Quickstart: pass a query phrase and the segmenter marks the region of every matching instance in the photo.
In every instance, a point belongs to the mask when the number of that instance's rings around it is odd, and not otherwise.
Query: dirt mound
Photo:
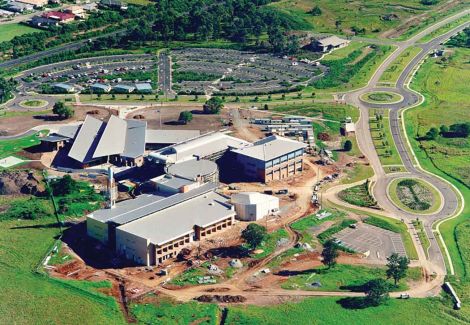
[[[0,171],[0,195],[15,195],[19,194],[38,195],[44,192],[45,189],[43,184],[40,181],[37,175],[32,172],[21,170],[16,171]]]
[[[246,297],[239,295],[233,295],[235,296],[229,295],[202,295],[194,299],[200,302],[215,303],[213,302],[226,303],[241,303],[246,301]]]

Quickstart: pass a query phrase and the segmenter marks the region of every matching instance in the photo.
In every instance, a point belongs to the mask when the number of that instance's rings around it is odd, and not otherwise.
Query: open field
[[[351,35],[354,28],[358,30],[364,29],[363,35],[370,37],[379,37],[381,33],[398,26],[404,21],[412,16],[432,10],[436,6],[424,6],[418,0],[406,1],[363,1],[350,2],[346,0],[336,1],[322,0],[313,2],[308,0],[300,0],[293,3],[291,1],[283,0],[272,4],[276,7],[292,16],[299,17],[308,22],[315,32],[330,33],[338,33]],[[317,16],[308,13],[316,4],[322,11],[321,15]],[[339,24],[335,23],[340,20]]]
[[[20,36],[21,35],[35,32],[39,32],[40,30],[21,24],[13,23],[11,24],[4,24],[0,25],[0,42],[8,41],[12,39],[16,36]]]
[[[448,126],[454,123],[470,122],[469,112],[470,108],[470,76],[468,72],[470,68],[470,49],[453,48],[446,61],[439,59],[428,59],[422,66],[412,83],[412,88],[418,90],[426,97],[426,101],[418,108],[407,112],[406,126],[407,132],[412,140],[424,136],[432,126],[438,128],[443,124]],[[422,140],[418,142],[425,153],[432,161],[435,166],[448,175],[470,186],[470,166],[467,161],[470,154],[470,138],[446,138],[439,136],[434,140]]]
[[[395,144],[393,140],[389,123],[389,110],[382,111],[377,113],[380,118],[378,121],[375,115],[375,111],[371,109],[369,118],[369,122],[371,134],[376,150],[382,165],[402,165],[401,158],[397,151]]]
[[[298,303],[288,303],[272,306],[233,306],[229,308],[228,315],[225,324],[235,325],[262,324],[354,324],[360,325],[373,323],[380,325],[389,325],[392,318],[394,323],[403,324],[427,324],[431,325],[456,324],[465,324],[452,316],[451,302],[447,298],[446,305],[437,298],[402,300],[392,299],[387,303],[378,307],[362,309],[347,309],[340,305],[348,300],[338,298],[328,297],[304,299]]]
[[[0,310],[2,322],[9,324],[43,324],[47,323],[61,324],[86,323],[101,324],[123,324],[124,322],[121,312],[114,298],[101,293],[109,290],[109,283],[80,281],[67,281],[54,279],[34,272],[34,268],[39,263],[51,246],[59,232],[55,225],[55,218],[48,218],[32,221],[0,221],[0,259],[2,263],[0,270]]]
[[[383,268],[355,265],[339,264],[330,269],[323,267],[315,268],[299,275],[292,276],[282,284],[282,288],[294,290],[299,289],[305,290],[326,291],[347,291],[362,292],[368,281],[378,278],[385,278],[385,269]],[[408,289],[406,282],[411,281],[419,281],[422,276],[420,268],[409,268],[407,277],[398,284],[398,287],[394,287],[392,291],[400,291]],[[319,282],[322,286],[318,287],[310,285],[315,282]],[[393,280],[389,283],[393,285]]]
[[[26,148],[39,144],[40,141],[37,133],[33,135],[24,137],[18,139],[6,140],[0,140],[0,158],[4,158],[12,155]]]
[[[389,186],[388,193],[393,202],[402,209],[410,213],[421,214],[435,213],[440,208],[441,200],[438,191],[431,185],[419,179],[409,179],[399,178],[392,181]],[[416,183],[412,186],[413,190],[408,186],[403,185],[403,181],[410,181]]]
[[[420,48],[416,47],[409,47],[402,53],[398,56],[381,76],[379,82],[382,84],[390,85],[394,85],[398,79],[403,70],[409,63],[421,50]]]

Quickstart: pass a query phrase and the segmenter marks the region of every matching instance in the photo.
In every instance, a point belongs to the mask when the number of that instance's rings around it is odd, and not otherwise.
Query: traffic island
[[[399,103],[403,101],[403,96],[399,94],[394,92],[384,91],[374,91],[372,92],[367,92],[361,95],[360,98],[363,102],[374,104],[394,104]]]
[[[438,212],[442,206],[441,195],[435,187],[428,183],[420,179],[400,178],[392,180],[388,186],[387,193],[392,202],[398,207],[403,210],[410,213],[423,215],[424,214],[432,214]]]

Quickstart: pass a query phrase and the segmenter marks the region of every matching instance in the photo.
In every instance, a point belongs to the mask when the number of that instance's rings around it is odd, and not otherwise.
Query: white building
[[[263,194],[256,192],[245,192],[232,195],[231,199],[231,203],[235,206],[235,210],[239,219],[245,221],[255,221],[260,219],[268,215],[277,214],[279,211],[279,198],[269,195]]]

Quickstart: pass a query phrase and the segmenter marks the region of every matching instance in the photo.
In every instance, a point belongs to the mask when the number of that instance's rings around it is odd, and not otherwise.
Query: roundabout
[[[421,179],[415,178],[396,178],[389,183],[387,187],[387,194],[391,201],[395,205],[400,209],[409,213],[422,215],[427,214],[433,214],[441,210],[442,206],[441,196],[438,190],[431,184]]]
[[[19,105],[24,108],[42,108],[46,107],[49,103],[45,100],[39,99],[33,99],[29,100],[25,100],[20,102]]]
[[[371,91],[365,93],[360,96],[360,100],[367,103],[374,104],[394,104],[402,102],[404,98],[401,94],[395,92],[389,91]]]

